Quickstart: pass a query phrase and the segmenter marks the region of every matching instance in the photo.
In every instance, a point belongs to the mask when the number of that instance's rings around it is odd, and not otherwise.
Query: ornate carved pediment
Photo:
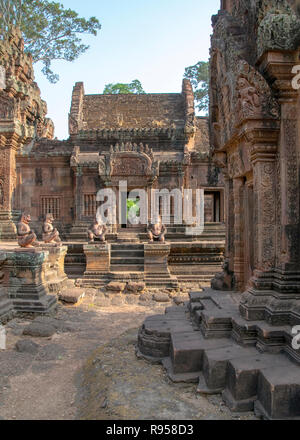
[[[99,173],[101,177],[110,179],[113,177],[145,177],[149,180],[152,180],[158,177],[159,169],[159,162],[154,159],[153,151],[149,149],[148,145],[127,143],[126,144],[122,143],[111,146],[109,154],[105,156],[105,162],[101,161],[99,164]]]
[[[251,58],[255,57],[254,49],[249,50],[249,35],[247,35],[247,26],[241,26],[239,7],[244,10],[243,2],[236,2],[233,16],[222,10],[215,20],[211,56],[211,111],[212,143],[215,150],[222,149],[235,134],[237,126],[247,119],[277,119],[279,115],[279,106],[269,85],[261,73],[252,66]]]
[[[236,123],[238,123],[245,119],[253,118],[270,119],[279,119],[279,105],[273,95],[272,91],[263,76],[255,69],[244,60],[240,60],[237,69],[235,98],[236,106]]]

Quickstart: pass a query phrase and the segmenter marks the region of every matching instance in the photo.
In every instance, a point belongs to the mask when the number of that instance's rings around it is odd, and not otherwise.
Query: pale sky
[[[68,136],[68,114],[70,109],[72,89],[76,82],[83,80],[86,94],[102,93],[106,84],[119,82],[126,83],[139,78],[145,91],[149,93],[177,93],[181,91],[181,85],[185,67],[207,60],[209,55],[211,29],[211,16],[217,13],[220,6],[220,0],[83,0],[59,0],[67,8],[73,8],[83,17],[97,16],[102,26],[97,37],[84,37],[84,42],[90,45],[90,49],[76,61],[72,63],[61,61],[53,63],[54,71],[60,75],[60,81],[52,86],[40,72],[39,65],[35,64],[35,74],[43,99],[48,103],[48,116],[53,119],[55,126],[55,136],[65,140]]]

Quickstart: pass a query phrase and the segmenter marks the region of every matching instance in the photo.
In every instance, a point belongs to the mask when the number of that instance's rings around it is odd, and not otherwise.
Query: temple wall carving
[[[261,319],[269,305],[268,293],[263,290],[273,290],[276,298],[280,291],[286,291],[286,304],[291,314],[296,302],[289,302],[288,292],[294,292],[298,284],[299,260],[299,134],[300,127],[299,110],[299,91],[292,87],[292,69],[299,61],[299,17],[295,15],[288,2],[272,0],[267,2],[233,1],[222,1],[222,10],[213,19],[214,33],[212,37],[211,62],[211,100],[210,119],[212,147],[215,163],[219,165],[225,178],[225,193],[227,233],[226,252],[230,269],[234,271],[236,291],[245,291],[241,307],[242,315],[251,319]],[[284,307],[282,300],[277,300],[277,311]]]

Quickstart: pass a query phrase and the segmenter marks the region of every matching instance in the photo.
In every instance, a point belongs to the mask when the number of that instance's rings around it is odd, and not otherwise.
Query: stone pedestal
[[[168,264],[168,258],[170,253],[171,247],[169,244],[154,243],[144,244],[144,262],[145,280],[147,286],[156,287],[165,287],[167,286],[177,288],[178,284],[177,278],[171,275]]]
[[[36,248],[31,248],[25,249],[19,248],[11,252],[7,252],[7,259],[4,266],[5,272],[7,275],[4,285],[8,290],[8,295],[12,302],[14,310],[18,312],[48,313],[56,307],[57,300],[55,295],[50,295],[48,287],[45,278],[46,263],[49,255],[49,253]]]
[[[103,286],[108,279],[110,268],[110,244],[106,243],[92,243],[90,244],[84,245],[84,251],[86,258],[86,270],[84,276],[82,280],[78,280],[78,284],[81,286],[90,287],[98,287]]]
[[[65,273],[64,269],[64,265],[65,257],[68,251],[68,247],[54,244],[43,244],[40,249],[48,252],[48,256],[47,260],[45,264],[45,281],[47,282],[48,286],[50,292],[58,294],[66,285],[68,279]]]
[[[17,230],[12,218],[12,213],[7,211],[1,211],[0,214],[0,239],[3,241],[9,241],[16,240],[17,236]]]
[[[7,281],[7,277],[9,274],[4,272],[4,266],[6,259],[6,254],[1,252],[0,255],[0,324],[5,322],[12,316],[13,310],[12,303],[8,295],[7,289],[5,286],[5,282]]]

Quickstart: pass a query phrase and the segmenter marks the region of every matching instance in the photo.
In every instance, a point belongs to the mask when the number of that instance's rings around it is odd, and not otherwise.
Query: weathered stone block
[[[296,418],[300,419],[300,395],[299,372],[299,366],[291,365],[283,372],[283,367],[276,367],[264,370],[259,374],[258,385],[258,393],[257,400],[255,403],[255,411],[261,415],[268,419],[287,419]]]
[[[127,291],[134,294],[138,294],[144,291],[146,286],[144,282],[131,282],[131,281],[127,283]]]
[[[29,248],[27,249],[16,249],[12,252],[7,252],[7,259],[4,266],[5,270],[8,274],[6,278],[5,285],[8,291],[8,295],[12,302],[15,311],[47,313],[56,307],[57,301],[56,296],[50,295],[47,283],[45,280],[45,274],[46,262],[48,258],[48,252],[39,250],[38,248]]]
[[[106,285],[106,291],[108,292],[112,292],[121,293],[125,290],[126,286],[126,283],[116,282],[111,282]]]
[[[110,269],[110,245],[106,243],[102,244],[92,244],[84,245],[84,251],[86,258],[86,270],[85,275],[98,275],[107,274]]]
[[[56,331],[55,327],[53,325],[49,324],[36,322],[33,322],[30,324],[24,329],[23,334],[26,335],[34,337],[51,337]]]
[[[150,244],[144,244],[144,266],[146,285],[156,287],[160,287],[168,285],[171,287],[178,287],[178,282],[176,277],[171,275],[168,265],[168,259],[170,252],[171,246],[165,243],[163,244],[154,243]]]
[[[75,288],[74,286],[74,288],[66,289],[60,292],[59,297],[60,300],[67,303],[74,304],[78,303],[80,300],[84,298],[85,294],[85,293],[84,289]]]
[[[45,264],[45,278],[48,285],[49,291],[53,293],[59,293],[64,286],[66,286],[68,279],[66,273],[65,275],[64,266],[65,257],[68,250],[67,246],[59,246],[55,244],[43,244],[40,249],[48,252],[48,256],[47,260]]]
[[[153,296],[154,301],[159,302],[168,302],[170,301],[170,297],[165,293],[161,292],[162,293],[155,293]]]

